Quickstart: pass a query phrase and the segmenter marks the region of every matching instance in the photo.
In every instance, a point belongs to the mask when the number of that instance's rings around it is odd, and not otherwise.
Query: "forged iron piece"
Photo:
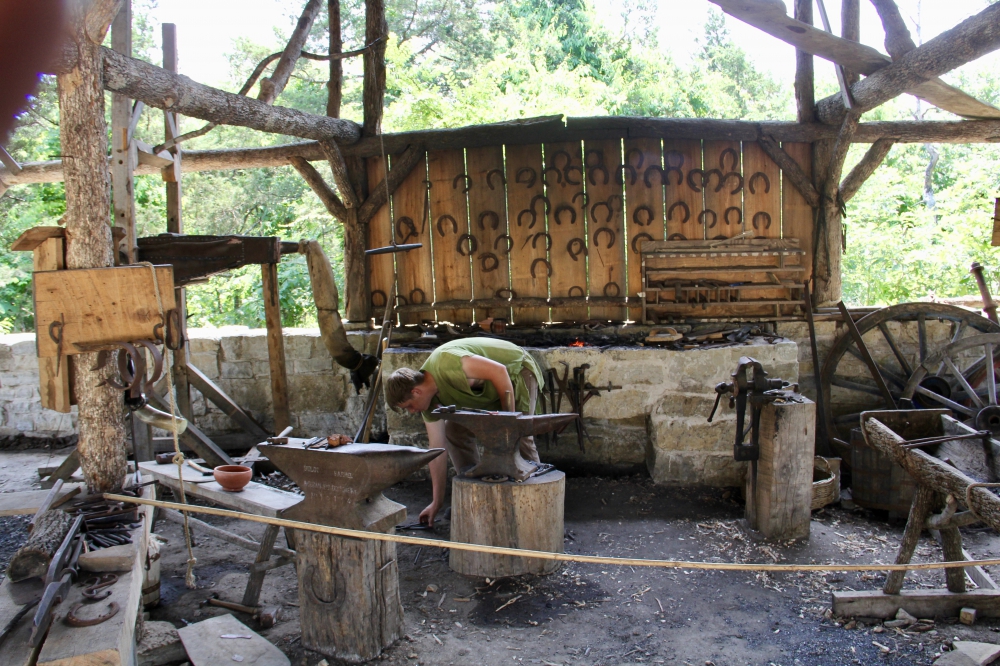
[[[500,222],[500,217],[495,211],[487,210],[480,213],[478,217],[478,224],[481,230],[485,231],[484,219],[491,218],[491,224],[490,228],[494,230],[498,229]]]
[[[633,213],[633,222],[640,226],[645,227],[651,225],[655,217],[654,213],[651,207],[647,205],[641,205],[636,207]],[[645,217],[645,221],[643,221],[642,217]]]
[[[499,258],[493,252],[487,252],[480,254],[479,258],[481,265],[481,269],[483,273],[487,273],[495,271],[499,268],[500,264]]]
[[[537,171],[531,167],[522,167],[517,172],[515,176],[515,183],[521,184],[525,184],[527,188],[533,187],[537,180]],[[521,179],[523,175],[525,178]]]
[[[498,176],[502,185],[506,185],[507,181],[503,173],[500,169],[493,169],[487,173],[486,178],[486,182],[490,190],[495,190],[495,187],[492,181],[494,175]]]
[[[742,211],[739,207],[733,206],[726,209],[723,216],[724,222],[728,225],[732,225],[737,226],[741,225],[743,221]],[[731,211],[736,213],[736,218],[735,222],[730,220],[730,215]]]
[[[607,216],[604,223],[610,223],[613,215],[613,211],[609,201],[600,201],[593,204],[591,208],[591,220],[597,220],[597,215],[596,211],[599,207],[603,207],[607,209]]]
[[[563,170],[564,184],[575,185],[579,185],[583,184],[583,171],[580,166],[572,165],[567,165]],[[580,175],[580,179],[575,181],[570,178],[570,173],[574,171]]]
[[[683,210],[683,217],[681,220],[682,224],[690,220],[691,212],[687,203],[682,201],[677,201],[668,208],[667,217],[668,221],[673,219],[673,213],[675,209],[679,207]]]
[[[552,273],[552,266],[546,259],[542,258],[537,258],[532,262],[530,271],[533,278],[537,278],[536,271],[536,266],[540,263],[544,264],[547,270],[546,277],[551,277]]]
[[[596,175],[600,171],[603,175],[603,180],[602,184],[607,185],[610,180],[610,176],[606,167],[602,164],[587,167],[588,175],[591,185],[596,186],[598,185]]]
[[[589,196],[587,192],[582,190],[573,195],[571,199],[571,203],[575,204],[579,197],[582,201],[582,207],[585,213],[586,208],[589,204]]]
[[[583,288],[579,286],[573,285],[568,290],[567,296],[572,298],[573,296],[580,297],[585,297],[585,292]],[[574,295],[574,290],[578,291],[578,293]]]
[[[107,598],[111,596],[111,590],[103,589],[114,585],[118,580],[118,575],[114,573],[106,573],[90,577],[83,582],[84,588],[82,594],[88,601],[99,601]]]
[[[548,214],[551,212],[552,206],[549,198],[542,194],[538,194],[532,198],[529,206],[532,211],[534,211],[536,203],[540,200],[544,205],[544,214]]]
[[[603,290],[603,295],[606,297],[617,297],[621,295],[621,287],[616,281],[610,281],[604,285]],[[613,287],[613,293],[608,293],[612,291]]]
[[[456,176],[453,180],[453,189],[458,189],[459,185],[459,181],[464,179],[462,192],[464,193],[468,192],[471,188],[473,183],[472,178],[468,175],[463,173]]]
[[[364,251],[366,256],[392,253],[403,252],[417,249],[422,247],[422,243],[404,244],[400,243]]]
[[[769,229],[772,223],[772,219],[769,213],[764,211],[761,211],[754,214],[752,221],[754,229],[760,229],[762,224],[764,229]]]
[[[99,625],[115,616],[119,612],[120,608],[116,602],[109,602],[107,612],[90,619],[83,619],[76,616],[76,614],[84,605],[83,601],[76,604],[70,609],[65,618],[66,624],[73,627],[86,627]]]
[[[607,234],[609,238],[606,247],[609,249],[614,246],[617,237],[615,232],[613,229],[606,227],[600,227],[594,231],[593,240],[594,245],[598,247],[600,246],[599,239],[602,234]]]
[[[739,164],[739,154],[734,148],[727,148],[721,152],[719,159],[719,165],[721,170],[726,170],[725,159],[727,155],[731,157],[731,164],[729,168],[730,171],[735,171]]]
[[[594,386],[586,380],[586,371],[590,368],[590,364],[583,364],[572,369],[572,378],[570,378],[571,371],[568,363],[561,361],[565,371],[561,376],[552,368],[547,369],[547,382],[550,393],[550,408],[554,414],[560,411],[563,396],[569,400],[571,410],[578,418],[574,424],[576,429],[579,448],[581,452],[585,452],[584,438],[591,439],[583,421],[583,407],[592,397],[599,397],[601,391],[608,391],[621,389],[623,387],[614,385],[609,381],[607,386]],[[559,434],[563,432],[570,423],[564,423],[552,430],[549,439],[550,444],[556,441]]]
[[[744,180],[742,175],[735,171],[731,171],[726,173],[720,177],[720,181],[715,190],[717,192],[721,191],[724,187],[725,183],[731,178],[735,177],[737,182],[735,187],[730,192],[730,194],[734,195],[740,192],[744,186]]]
[[[83,522],[83,516],[79,515],[74,521],[59,547],[53,555],[44,579],[44,591],[33,618],[32,629],[28,643],[33,647],[40,646],[54,618],[54,608],[65,599],[71,585],[77,574],[77,560],[83,546],[83,540],[80,536],[80,528]]]
[[[541,174],[541,179],[544,185],[552,186],[546,179],[546,174],[551,171],[556,173],[557,179],[557,183],[565,187],[565,183],[563,181],[563,175],[562,171],[558,168],[552,165],[543,168]]]
[[[294,481],[306,496],[301,502],[280,512],[282,518],[344,528],[382,531],[389,526],[378,524],[379,518],[385,516],[384,506],[391,501],[382,495],[382,491],[400,481],[444,452],[444,448],[426,450],[413,447],[378,444],[347,444],[331,449],[305,449],[301,443],[285,445],[261,444],[258,448],[276,467]]]
[[[753,471],[756,475],[756,462],[759,458],[760,451],[759,440],[760,417],[763,406],[790,394],[782,389],[791,386],[793,391],[798,387],[778,378],[769,379],[760,362],[750,357],[741,357],[735,370],[732,374],[732,381],[719,383],[715,386],[716,400],[707,421],[711,423],[723,395],[730,394],[730,408],[735,407],[737,419],[734,447],[734,460],[739,461],[750,461],[754,462]],[[749,429],[745,428],[747,402],[751,405],[751,424]],[[745,440],[748,432],[751,436],[750,444],[746,444]]]
[[[502,240],[505,244],[505,249],[504,254],[509,255],[514,245],[513,238],[509,235],[505,234],[500,236],[499,236],[494,240],[493,247],[494,250],[498,249],[498,245]]]
[[[686,179],[689,186],[694,192],[702,192],[706,186],[708,181],[708,177],[705,171],[700,169],[691,169],[688,173],[687,179]],[[698,182],[696,185],[696,178]]]
[[[764,183],[764,193],[770,193],[771,185],[769,177],[764,172],[755,172],[750,178],[747,184],[749,190],[751,194],[756,194],[755,184],[758,179],[763,179]]]
[[[585,239],[579,238],[573,238],[568,241],[566,249],[568,253],[574,261],[579,261],[579,255],[587,256],[588,252]]]
[[[281,255],[297,252],[297,243],[283,243],[278,237],[191,235],[165,233],[154,236],[137,238],[137,261],[160,265],[169,263],[173,268],[175,288],[204,281],[212,275],[251,264],[274,264],[280,261]]]
[[[478,242],[476,238],[470,234],[464,234],[459,237],[456,246],[456,251],[462,256],[468,256],[475,253],[478,248]],[[468,245],[468,252],[463,252],[463,241],[466,241]]]
[[[404,216],[397,220],[396,225],[396,233],[400,240],[400,243],[405,244],[408,239],[420,237],[412,217]],[[407,230],[405,234],[403,233],[404,229]]]
[[[537,241],[544,238],[546,241],[546,245],[545,247],[546,251],[550,250],[552,245],[552,241],[551,236],[547,233],[543,232],[539,232],[530,237],[529,236],[533,249],[536,249]],[[527,237],[524,245],[526,246],[528,241]]]
[[[529,229],[533,228],[537,221],[537,217],[535,211],[532,209],[524,209],[518,213],[517,220],[518,227],[523,226],[523,219],[522,219],[525,214],[530,214],[531,220],[527,227]]]
[[[440,216],[437,222],[437,229],[440,236],[445,237],[446,233],[442,227],[442,223],[450,220],[452,228],[452,233],[458,234],[458,222],[454,217],[448,214],[445,214]]]
[[[649,234],[644,232],[638,234],[634,236],[631,242],[631,248],[635,254],[639,254],[640,251],[636,243],[641,240],[647,240],[652,241],[655,239]]]
[[[577,219],[577,214],[575,208],[567,204],[562,204],[555,208],[553,219],[557,225],[562,225],[562,219],[561,214],[567,211],[570,215],[569,224],[572,225],[576,223]]]
[[[711,229],[717,225],[718,221],[718,216],[716,212],[710,209],[705,209],[699,213],[698,218],[698,222],[701,224],[705,224],[709,216],[711,216],[711,222],[707,224],[707,228]]]
[[[462,477],[477,478],[488,476],[506,476],[517,481],[526,480],[536,469],[536,464],[525,460],[519,453],[519,442],[522,437],[542,434],[579,419],[576,414],[529,415],[518,412],[494,412],[460,409],[454,406],[441,406],[431,412],[442,419],[462,426],[474,433],[480,457],[479,462],[470,469],[461,471]]]

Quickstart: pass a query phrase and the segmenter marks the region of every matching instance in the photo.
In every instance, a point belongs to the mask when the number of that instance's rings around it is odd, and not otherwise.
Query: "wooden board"
[[[393,253],[367,256],[367,270],[371,289],[372,309],[378,321],[385,307],[385,300],[390,293],[395,279],[395,262]],[[393,244],[393,233],[389,205],[385,204],[375,212],[368,224],[368,249],[383,247]],[[365,159],[369,185],[370,189],[382,182],[385,176],[384,159],[378,156]]]
[[[35,272],[33,281],[37,347],[39,357],[57,357],[59,347],[49,334],[50,323],[62,321],[63,354],[81,353],[73,344],[103,344],[122,340],[153,339],[155,326],[164,323],[159,314],[151,270],[143,265],[106,268]],[[171,266],[160,266],[155,269],[164,312],[176,307]]]
[[[945,590],[904,590],[895,595],[886,594],[880,591],[833,592],[833,614],[842,617],[869,617],[889,619],[894,618],[900,607],[917,618],[955,617],[963,607],[976,608],[978,617],[1000,617],[1000,592],[989,590],[976,590],[963,593],[952,593]]]
[[[186,477],[184,488],[188,497],[195,497],[214,502],[222,506],[257,515],[277,517],[280,511],[296,504],[302,500],[302,496],[254,482],[250,482],[243,491],[234,493],[223,490],[221,486],[213,480],[201,483],[187,482]],[[175,465],[160,465],[150,462],[139,463],[142,474],[173,490],[179,490]]]
[[[704,225],[706,237],[710,239],[731,237],[742,233],[744,229],[744,212],[742,202],[745,185],[741,188],[739,180],[734,174],[743,175],[740,143],[733,141],[705,141],[704,146],[703,168],[705,183],[703,190],[705,210],[701,220]],[[700,180],[696,174],[692,179],[696,185],[702,185]]]
[[[27,515],[33,515],[38,509],[49,493],[49,490],[39,490],[35,491],[24,491],[4,493],[0,493],[0,516]],[[71,493],[85,487],[80,484],[65,484],[55,501],[57,503]]]
[[[664,240],[664,219],[663,190],[662,183],[665,179],[654,169],[650,170],[649,186],[646,185],[646,172],[653,166],[662,166],[661,143],[659,139],[640,139],[625,139],[623,148],[625,162],[619,161],[614,176],[616,182],[623,183],[625,194],[625,220],[628,275],[628,295],[630,300],[642,291],[641,278],[641,261],[637,245],[647,238],[639,235],[645,234],[654,240]],[[641,308],[629,308],[629,319],[639,319]],[[700,164],[700,145],[698,157]]]
[[[770,159],[757,142],[744,142],[743,147],[743,157],[745,181],[743,194],[744,198],[744,229],[752,230],[756,238],[781,238],[781,215],[782,211],[781,196],[781,172],[777,164]]]
[[[235,664],[239,662],[256,666],[290,666],[290,661],[280,650],[266,639],[253,631],[230,614],[228,613],[182,627],[177,630],[192,666],[218,666],[222,664]],[[246,636],[250,638],[221,638],[225,636]],[[234,655],[240,656],[241,660],[236,660]]]
[[[591,297],[613,296],[626,296],[627,280],[625,258],[626,237],[624,219],[624,188],[616,177],[615,167],[620,163],[622,147],[621,140],[585,141],[585,157],[588,246],[588,268],[589,290]],[[590,306],[590,318],[605,321],[623,321],[627,314],[625,308],[620,306]]]
[[[432,274],[432,256],[430,234],[431,225],[426,220],[425,204],[427,195],[426,180],[426,158],[422,158],[392,196],[395,241],[400,244],[421,243],[423,247],[396,254],[397,274],[397,303],[404,304],[419,302],[422,297],[424,302],[431,303],[434,298]],[[433,310],[424,312],[406,313],[400,314],[400,323],[413,324],[433,317]]]
[[[547,224],[543,201],[535,198],[543,196],[543,187],[541,179],[542,161],[541,145],[507,145],[506,150],[506,164],[508,207],[508,227],[514,243],[510,256],[511,276],[511,289],[518,297],[531,297],[548,298],[548,283],[547,270],[540,260],[547,260],[546,240]],[[519,307],[512,311],[513,321],[520,326],[538,324],[549,320],[548,307]],[[536,277],[531,276],[531,267],[537,260]]]
[[[70,377],[72,373],[72,367],[67,355],[38,359],[39,377],[39,389],[41,404],[45,408],[64,413],[69,413],[73,403]],[[65,241],[61,234],[48,236],[38,239],[37,243],[25,243],[31,245],[33,250],[33,268],[34,272],[60,270],[65,269]],[[57,229],[62,231],[61,227],[43,227],[34,229]],[[25,237],[23,233],[19,241]]]
[[[466,154],[468,174],[472,180],[468,196],[470,219],[474,221],[474,234],[479,241],[480,252],[472,266],[473,282],[473,293],[475,298],[495,298],[498,290],[510,288],[510,254],[514,240],[508,236],[508,215],[506,202],[507,179],[504,170],[503,150],[502,145],[467,149]],[[511,320],[510,308],[476,308],[475,319],[481,321],[490,317]],[[497,257],[498,267],[494,270],[488,270],[492,265],[492,259],[484,259],[484,253],[491,253]],[[494,213],[499,220],[497,228],[493,229]]]
[[[549,281],[552,298],[581,297],[581,306],[552,308],[552,321],[582,321],[587,319],[587,307],[584,298],[588,290],[587,267],[587,257],[588,247],[586,222],[583,215],[583,201],[584,197],[581,146],[579,142],[545,143],[545,169],[542,180],[546,183],[546,195],[551,205],[547,217],[549,234],[552,240],[552,246],[549,253],[552,266],[552,275]],[[571,255],[570,248],[571,242],[573,250]]]
[[[433,237],[434,291],[436,301],[470,300],[472,296],[472,283],[470,263],[470,255],[474,261],[485,249],[477,244],[478,252],[470,252],[472,242],[461,237],[470,234],[466,204],[464,151],[460,150],[432,151],[427,154],[428,178],[431,184],[429,226],[433,223],[429,236]],[[468,325],[472,320],[472,308],[436,310],[436,320]]]
[[[702,169],[701,142],[691,140],[665,140],[663,147],[664,172],[670,170],[669,177],[664,173],[666,222],[666,238],[670,238],[679,233],[689,240],[704,239],[704,227],[698,223],[699,216],[704,207],[704,199],[701,193],[694,191],[687,182],[687,176],[692,169]],[[680,169],[680,178],[678,172],[670,169]]]
[[[801,259],[801,263],[806,269],[802,277],[806,280],[811,279],[813,267],[814,235],[814,215],[813,210],[791,182],[783,176],[782,193],[782,238],[799,238],[799,245],[806,253]],[[809,143],[785,143],[782,147],[796,162],[811,179],[812,172],[812,149]]]
[[[32,619],[34,615],[34,607],[21,618],[16,627],[4,640],[0,647],[4,664],[19,666],[27,663],[33,649],[28,644],[32,626]],[[0,629],[6,626],[23,607],[15,601],[11,591],[13,585],[7,576],[0,584]]]

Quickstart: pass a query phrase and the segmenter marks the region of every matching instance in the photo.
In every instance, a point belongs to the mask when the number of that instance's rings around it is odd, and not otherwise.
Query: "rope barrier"
[[[360,540],[370,540],[475,552],[578,563],[708,570],[783,572],[884,571],[905,571],[978,566],[1000,566],[1000,558],[983,560],[898,564],[788,564],[724,563],[613,557],[546,552],[422,538],[334,527],[252,514],[233,510],[213,508],[110,494],[104,494],[105,499],[170,509],[236,519]]]

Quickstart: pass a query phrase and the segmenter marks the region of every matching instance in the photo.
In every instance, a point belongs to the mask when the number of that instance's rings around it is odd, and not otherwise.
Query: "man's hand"
[[[433,527],[436,515],[441,508],[441,504],[436,502],[432,502],[419,514],[419,523]]]

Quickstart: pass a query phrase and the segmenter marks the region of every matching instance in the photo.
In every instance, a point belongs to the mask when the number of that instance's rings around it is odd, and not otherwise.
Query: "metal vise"
[[[760,455],[759,432],[761,410],[766,405],[784,396],[784,389],[791,386],[793,390],[797,390],[797,386],[778,378],[769,379],[760,362],[750,357],[740,357],[736,370],[732,374],[733,381],[720,383],[715,386],[717,396],[707,422],[712,422],[723,395],[730,394],[729,403],[731,408],[735,406],[737,413],[737,426],[734,447],[734,460],[739,461],[757,461]],[[746,411],[748,399],[751,407],[751,426],[745,429]],[[745,444],[747,433],[751,435],[750,444]]]
[[[579,415],[574,413],[564,414],[528,415],[517,412],[495,412],[472,409],[460,409],[454,406],[442,406],[434,410],[432,414],[465,427],[475,434],[480,460],[475,466],[462,472],[463,476],[473,478],[488,476],[506,476],[518,482],[529,478],[535,467],[520,455],[519,440],[523,437],[541,434],[555,430],[578,419]]]
[[[445,449],[430,449],[382,444],[349,444],[326,450],[305,448],[306,439],[286,445],[262,444],[257,447],[275,466],[294,481],[306,496],[301,502],[280,512],[282,518],[339,527],[383,532],[407,518],[405,507],[384,497],[382,491],[398,482],[443,453]]]

